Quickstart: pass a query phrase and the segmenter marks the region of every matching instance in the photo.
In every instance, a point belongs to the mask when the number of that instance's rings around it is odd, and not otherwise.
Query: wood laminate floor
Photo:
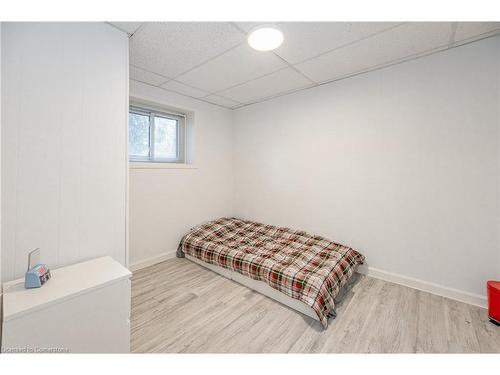
[[[185,259],[172,259],[135,272],[132,278],[132,324],[131,347],[133,352],[202,353],[356,353],[453,353],[500,352],[500,327],[495,326],[488,321],[486,310],[481,308],[395,284],[356,274],[337,301],[337,317],[330,320],[326,330],[316,321],[270,299]]]

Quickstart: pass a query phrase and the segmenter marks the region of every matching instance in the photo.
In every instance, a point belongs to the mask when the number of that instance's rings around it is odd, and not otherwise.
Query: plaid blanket
[[[334,313],[334,300],[340,289],[354,273],[356,266],[363,263],[364,256],[352,249],[318,236],[301,231],[232,218],[222,218],[194,227],[180,242],[177,256],[183,257],[184,253],[209,263],[237,272],[256,280],[260,280],[291,297],[301,301],[314,309],[324,327],[327,327],[328,317]]]

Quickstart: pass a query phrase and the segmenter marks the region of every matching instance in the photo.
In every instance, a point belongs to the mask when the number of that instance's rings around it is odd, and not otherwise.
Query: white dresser
[[[56,269],[51,271],[52,277],[45,285],[37,289],[24,289],[24,278],[4,284],[2,345],[3,353],[14,352],[126,353],[130,351],[130,303],[131,298],[130,271],[110,257],[104,257]]]

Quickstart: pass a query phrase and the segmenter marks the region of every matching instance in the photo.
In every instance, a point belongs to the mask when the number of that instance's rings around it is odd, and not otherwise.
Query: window
[[[129,112],[129,157],[130,161],[183,163],[185,159],[184,151],[185,149],[185,117],[186,116],[131,106]]]

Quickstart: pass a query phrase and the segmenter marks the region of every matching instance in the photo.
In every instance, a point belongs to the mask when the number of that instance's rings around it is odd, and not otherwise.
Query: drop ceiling
[[[284,33],[284,43],[272,52],[258,52],[249,47],[246,41],[248,31],[263,23],[253,22],[234,23],[228,22],[115,22],[111,24],[130,35],[130,79],[138,81],[227,108],[233,109],[354,75],[463,44],[472,41],[500,33],[500,23],[490,22],[479,23],[461,22],[408,22],[404,23],[384,22],[283,22],[273,23]]]

